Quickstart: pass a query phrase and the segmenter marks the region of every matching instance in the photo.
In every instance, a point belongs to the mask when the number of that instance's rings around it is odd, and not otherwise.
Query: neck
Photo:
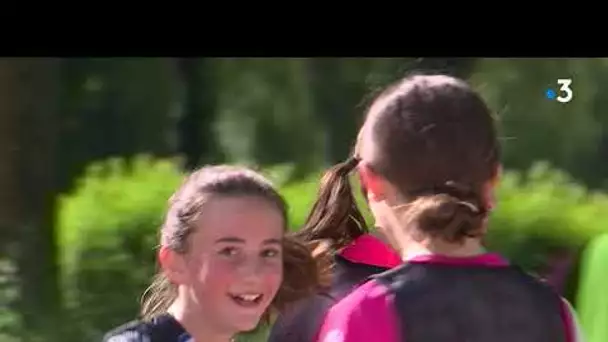
[[[374,230],[369,233],[374,236],[384,243],[396,252],[399,252],[399,245],[397,241],[389,234],[386,234],[383,232],[387,230],[380,226],[377,226]]]
[[[219,329],[214,329],[210,323],[210,319],[204,318],[197,306],[184,299],[184,296],[180,294],[168,310],[168,311],[184,328],[191,337],[193,342],[232,342],[233,338],[232,334],[228,334],[224,332],[219,332]]]
[[[479,239],[466,239],[463,244],[457,243],[451,243],[436,239],[427,239],[420,241],[415,241],[411,240],[400,249],[400,254],[403,260],[410,260],[418,256],[425,255],[439,255],[451,257],[470,257],[480,255],[486,252]]]
[[[371,230],[369,234],[375,237],[386,244],[390,244],[390,242],[388,238],[380,231],[384,228],[378,227],[376,228],[378,229]]]

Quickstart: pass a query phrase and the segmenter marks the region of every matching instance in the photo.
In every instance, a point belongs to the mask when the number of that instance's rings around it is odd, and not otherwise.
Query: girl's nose
[[[261,258],[246,258],[239,266],[239,274],[245,278],[258,278],[261,273],[263,265]]]

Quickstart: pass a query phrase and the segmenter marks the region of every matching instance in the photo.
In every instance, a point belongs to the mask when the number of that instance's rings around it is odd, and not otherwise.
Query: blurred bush
[[[170,160],[157,160],[141,157],[132,161],[112,160],[94,164],[88,170],[74,192],[61,198],[60,217],[64,288],[75,326],[82,338],[95,339],[104,331],[137,316],[140,296],[146,288],[155,270],[155,247],[158,243],[158,228],[161,223],[167,200],[180,183],[182,176],[178,163]],[[505,172],[498,194],[498,205],[493,214],[486,243],[532,272],[543,273],[551,262],[549,257],[557,252],[575,253],[593,237],[605,231],[608,224],[599,213],[608,208],[608,199],[605,195],[588,193],[562,173],[551,168],[546,164],[538,163],[526,174]],[[289,181],[292,168],[284,165],[264,171],[279,185],[290,206],[290,224],[295,230],[304,222],[318,189],[319,173],[296,181]],[[358,201],[363,204],[359,191],[355,191]],[[371,224],[370,212],[363,210]]]
[[[525,174],[506,172],[497,195],[499,199],[497,208],[492,216],[487,242],[490,247],[500,251],[528,270],[542,271],[547,264],[547,256],[556,256],[567,254],[574,257],[591,238],[606,231],[606,222],[602,221],[600,214],[608,207],[608,198],[605,194],[588,192],[585,188],[574,182],[563,172],[553,169],[547,163],[537,163]]]
[[[63,274],[66,303],[78,334],[88,341],[98,338],[107,329],[136,316],[140,298],[155,270],[155,248],[157,244],[158,228],[162,222],[164,210],[168,199],[181,181],[182,176],[177,164],[171,161],[159,161],[140,156],[129,162],[117,159],[96,163],[90,166],[72,194],[62,197],[59,216]]]

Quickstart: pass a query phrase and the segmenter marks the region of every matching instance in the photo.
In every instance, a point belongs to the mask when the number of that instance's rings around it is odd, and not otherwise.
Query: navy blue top
[[[135,320],[120,326],[112,330],[105,335],[102,341],[105,342],[186,342],[190,341],[190,337],[181,324],[172,316],[168,314],[162,314],[149,321]]]

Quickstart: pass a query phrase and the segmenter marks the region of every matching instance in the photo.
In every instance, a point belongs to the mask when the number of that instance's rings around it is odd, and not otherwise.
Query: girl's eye
[[[227,256],[234,256],[237,254],[238,250],[234,247],[226,247],[222,249],[221,249],[219,253],[220,255]]]
[[[280,251],[277,249],[267,249],[262,252],[262,256],[266,258],[272,258],[276,257],[280,255]]]

